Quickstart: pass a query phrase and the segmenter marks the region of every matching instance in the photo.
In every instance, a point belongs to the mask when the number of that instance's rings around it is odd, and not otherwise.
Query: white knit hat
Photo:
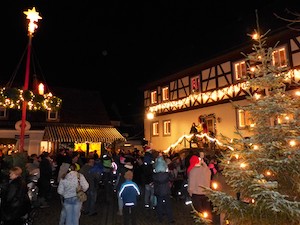
[[[126,168],[131,170],[132,168],[133,170],[133,165],[129,162],[128,162],[123,166]]]

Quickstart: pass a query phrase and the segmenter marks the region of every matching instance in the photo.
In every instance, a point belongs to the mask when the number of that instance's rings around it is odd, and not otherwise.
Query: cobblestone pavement
[[[104,201],[104,195],[103,190],[100,189],[97,201],[98,210],[97,211],[97,215],[91,216],[81,215],[80,221],[80,225],[122,225],[122,216],[117,215],[117,199],[115,193],[110,193],[109,201]],[[37,214],[34,221],[34,225],[58,225],[60,212],[61,208],[60,200],[55,188],[52,191],[52,197],[49,203],[50,207],[49,208],[37,209]],[[195,224],[194,220],[191,213],[192,207],[184,205],[184,200],[180,199],[173,199],[173,205],[175,224],[178,225],[191,225]],[[138,201],[137,220],[137,225],[163,225],[169,223],[158,223],[156,216],[155,210],[149,209],[145,209],[143,203],[143,196],[142,194]]]

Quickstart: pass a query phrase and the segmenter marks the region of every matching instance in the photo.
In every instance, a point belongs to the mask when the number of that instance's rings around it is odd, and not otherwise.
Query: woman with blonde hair
[[[60,179],[57,191],[62,197],[63,201],[63,205],[62,212],[64,209],[65,217],[65,224],[68,225],[79,225],[79,221],[81,214],[82,202],[78,199],[76,190],[80,182],[80,184],[82,189],[86,192],[89,187],[89,185],[86,179],[83,175],[79,173],[75,170],[76,168],[74,164],[72,164],[66,174],[61,177],[63,178]]]

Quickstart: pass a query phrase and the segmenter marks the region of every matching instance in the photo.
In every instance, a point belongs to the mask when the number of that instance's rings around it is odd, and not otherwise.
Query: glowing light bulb
[[[258,33],[254,33],[253,35],[252,33],[252,39],[256,40],[259,39],[259,34]]]
[[[204,211],[202,214],[203,219],[204,218],[207,218],[208,216],[208,212]]]
[[[271,176],[272,172],[271,174],[271,171],[267,171],[265,172],[266,176]]]
[[[218,183],[216,182],[212,182],[212,188],[216,190],[218,187]]]
[[[291,147],[294,147],[296,145],[296,141],[292,140],[289,142],[289,143]]]
[[[245,168],[246,166],[246,164],[245,163],[241,163],[240,166],[241,168]]]

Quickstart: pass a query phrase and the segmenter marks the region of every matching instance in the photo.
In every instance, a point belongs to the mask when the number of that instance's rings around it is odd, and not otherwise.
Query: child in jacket
[[[119,194],[123,201],[123,213],[124,225],[136,225],[136,211],[137,199],[140,194],[140,191],[138,185],[134,182],[132,181],[133,177],[133,172],[129,170],[124,174],[125,182],[121,185],[120,189]]]

